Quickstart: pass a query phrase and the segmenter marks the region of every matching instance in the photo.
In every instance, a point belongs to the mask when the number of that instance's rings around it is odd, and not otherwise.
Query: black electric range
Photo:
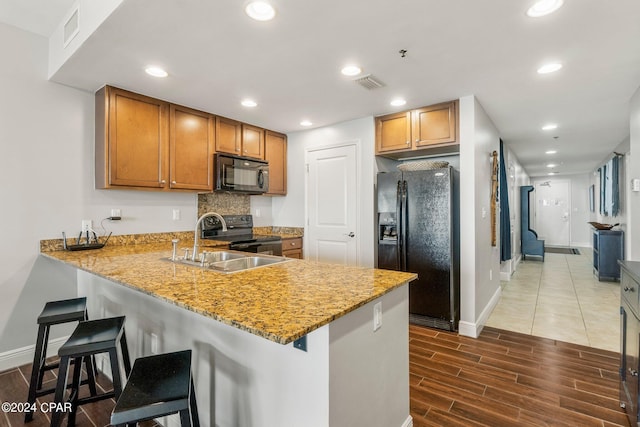
[[[275,255],[282,255],[282,240],[280,236],[274,235],[257,235],[253,233],[253,220],[252,215],[223,215],[227,227],[227,231],[222,231],[222,223],[219,218],[213,216],[205,218],[202,224],[201,239],[229,241],[229,249],[247,252]]]

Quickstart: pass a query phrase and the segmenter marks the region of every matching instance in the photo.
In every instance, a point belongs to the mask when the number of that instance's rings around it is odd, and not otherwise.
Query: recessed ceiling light
[[[257,105],[258,104],[254,101],[250,99],[246,99],[242,101],[241,100],[241,104],[246,107],[256,107]]]
[[[311,121],[307,120],[304,120],[300,122],[300,125],[303,126],[311,126],[313,123]]]
[[[275,16],[275,9],[268,2],[262,1],[253,1],[248,3],[245,9],[246,14],[253,19],[260,21],[267,21],[273,19]]]
[[[406,100],[405,100],[401,98],[395,98],[397,99],[393,99],[390,103],[390,105],[395,106],[402,106],[406,104]]]
[[[562,68],[562,64],[558,63],[550,63],[544,65],[536,71],[540,74],[546,74],[555,72],[561,69]]]
[[[556,175],[556,172],[550,172],[546,175],[551,175],[549,176],[553,175]]]
[[[555,154],[558,152],[555,150],[549,150],[544,153],[546,154]]]
[[[152,76],[162,78],[169,76],[167,72],[161,68],[153,66],[150,66],[145,69],[146,73]]]
[[[361,68],[355,65],[348,65],[344,67],[343,67],[341,71],[342,74],[348,76],[355,76],[361,73]]]
[[[547,124],[542,127],[542,130],[553,130],[557,128],[559,126],[556,124]]]
[[[528,9],[527,14],[530,17],[539,17],[547,15],[552,13],[559,9],[563,4],[563,0],[539,0],[532,6]]]
[[[556,164],[550,163],[551,164],[547,164],[546,167],[548,168],[552,168],[557,166]]]

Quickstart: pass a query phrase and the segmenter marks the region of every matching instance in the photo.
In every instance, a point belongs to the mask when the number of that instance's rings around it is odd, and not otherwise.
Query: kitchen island
[[[132,357],[189,348],[194,351],[193,367],[201,423],[205,426],[380,426],[409,426],[408,345],[408,282],[415,278],[414,274],[292,260],[243,272],[225,274],[169,261],[171,244],[161,242],[152,244],[112,246],[93,251],[50,251],[42,254],[78,269],[78,295],[88,296],[89,314],[92,318],[121,315],[127,316],[126,330]],[[382,326],[374,332],[374,304],[382,304]],[[305,336],[306,351],[294,348],[293,342]]]

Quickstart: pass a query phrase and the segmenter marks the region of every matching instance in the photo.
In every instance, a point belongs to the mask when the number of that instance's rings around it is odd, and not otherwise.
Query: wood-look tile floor
[[[629,426],[625,412],[619,407],[618,390],[619,353],[487,327],[482,332],[479,338],[475,339],[448,332],[410,325],[410,401],[414,427],[435,426],[594,426],[602,427]]]
[[[479,338],[475,339],[444,331],[410,325],[410,401],[414,427],[437,426],[568,426],[629,427],[625,413],[619,408],[618,389],[618,353],[493,328],[485,327]],[[0,373],[0,402],[21,402],[26,399],[31,368],[30,364]],[[106,427],[115,401],[111,400],[80,406],[76,424],[79,427]],[[31,423],[25,424],[23,414],[0,413],[0,427],[15,427],[19,426],[44,427],[50,424],[49,414],[37,413]],[[98,378],[101,391],[112,387],[103,375]],[[55,385],[55,372],[51,371],[44,377],[47,384]],[[38,402],[50,402],[52,395],[41,397]],[[146,427],[153,427],[155,423],[146,423]]]
[[[25,402],[28,395],[29,380],[31,373],[31,364],[0,372],[0,402]],[[110,426],[110,415],[115,403],[114,398],[80,406],[76,416],[76,427],[99,427]],[[50,413],[37,411],[32,421],[24,424],[24,414],[0,411],[0,427],[15,427],[19,426],[38,427],[45,427],[50,425]],[[43,388],[54,388],[57,380],[56,369],[46,372],[43,384]],[[106,390],[112,390],[112,383],[103,375],[99,375],[97,379],[98,393],[102,393]],[[53,402],[53,394],[38,397],[36,407],[40,407],[41,402]],[[162,427],[152,421],[138,424],[142,427]],[[82,386],[80,397],[88,395],[87,386]],[[48,363],[55,363],[56,358],[48,359]],[[65,416],[62,425],[66,426],[67,421]]]

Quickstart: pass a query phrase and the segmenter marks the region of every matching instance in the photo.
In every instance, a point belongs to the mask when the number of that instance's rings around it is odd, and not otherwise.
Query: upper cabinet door
[[[376,154],[391,151],[412,149],[411,138],[411,112],[406,112],[396,113],[378,117],[376,119]]]
[[[260,159],[264,159],[264,129],[246,124],[242,124],[242,156],[246,156]]]
[[[216,117],[215,147],[215,151],[233,154],[237,155],[241,155],[242,135],[242,130],[241,132],[242,125],[240,122],[222,117]]]
[[[421,147],[431,145],[456,142],[457,138],[457,132],[455,102],[454,101],[414,110],[412,112],[413,127],[412,134],[414,147]]]
[[[286,135],[267,130],[265,133],[265,159],[269,164],[269,189],[267,194],[276,195],[286,195],[287,191],[287,139]]]
[[[109,170],[108,185],[161,188],[166,186],[167,182],[168,158],[168,103],[156,99],[109,87],[108,94],[108,132]]]
[[[212,191],[213,173],[214,129],[214,117],[210,114],[171,104],[170,112],[170,188],[177,189]]]

